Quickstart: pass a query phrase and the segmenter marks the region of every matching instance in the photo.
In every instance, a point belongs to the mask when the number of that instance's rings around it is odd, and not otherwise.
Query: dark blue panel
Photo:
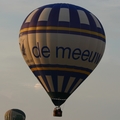
[[[62,92],[64,92],[67,86],[68,82],[70,78],[70,77],[71,76],[66,74],[64,77],[62,89]]]
[[[70,23],[71,22],[66,22],[60,21],[58,23],[58,27],[68,27],[69,29]]]
[[[69,4],[63,3],[61,3],[60,8],[69,8]]]
[[[43,27],[47,26],[47,21],[38,21],[37,23],[37,27],[42,26],[40,27],[44,26]]]
[[[81,83],[79,83],[79,84],[76,88],[77,90],[77,87],[86,79],[85,75],[84,78],[81,74],[81,76],[76,78],[69,90],[68,93],[72,92],[71,91],[80,79],[82,79]],[[73,90],[73,92],[74,92],[74,91]]]
[[[96,24],[92,16],[91,15],[91,14],[86,13],[87,16],[90,24],[89,27],[91,31],[96,31],[97,33],[96,29],[96,27],[97,29]]]
[[[57,76],[58,74],[56,70],[54,73],[54,74],[53,76],[52,74],[52,70],[50,74],[51,76],[52,75],[52,80],[55,81],[53,83],[54,89],[57,93],[58,89],[58,85]]]
[[[49,15],[48,21],[47,22],[47,26],[57,26],[58,22],[59,14],[60,7],[59,6],[61,5],[57,6],[59,5],[55,5],[52,9]]]
[[[72,6],[69,8],[70,16],[70,27],[73,28],[80,28],[80,22],[78,14],[77,9],[76,10],[74,6]]]

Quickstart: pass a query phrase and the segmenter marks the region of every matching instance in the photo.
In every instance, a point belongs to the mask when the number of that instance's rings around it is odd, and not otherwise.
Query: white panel
[[[40,80],[43,86],[44,86],[48,93],[49,91],[42,77],[40,76],[37,77],[40,79]]]
[[[73,83],[75,79],[75,77],[70,77],[69,81],[65,90],[66,94],[67,93]]]
[[[71,90],[70,94],[74,91],[83,80],[84,79],[79,79],[78,81],[72,90]]]
[[[40,21],[48,21],[49,15],[52,8],[45,8],[40,15],[39,19],[37,20]]]
[[[95,22],[97,27],[101,28],[101,26],[97,18],[91,13],[91,15],[93,18]]]
[[[79,20],[80,18],[80,23],[85,24],[89,24],[89,22],[88,17],[87,17],[85,12],[81,10],[78,10]]]
[[[51,91],[51,92],[55,92],[54,91],[53,81],[51,76],[46,76],[46,78],[50,87]]]
[[[69,9],[67,8],[61,8],[60,10],[59,17],[59,21],[64,21],[69,22],[70,20],[69,13]]]
[[[58,76],[58,92],[61,92],[62,90],[63,83],[64,77],[65,76]]]
[[[37,9],[33,11],[28,17],[25,22],[25,23],[30,22],[35,13],[40,9]]]

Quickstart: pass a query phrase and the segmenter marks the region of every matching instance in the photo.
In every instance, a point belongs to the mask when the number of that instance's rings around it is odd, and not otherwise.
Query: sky
[[[120,46],[119,48],[120,42],[119,38],[120,32],[120,1],[118,0],[60,0],[62,1],[56,0],[5,0],[0,0],[0,120],[4,120],[4,115],[7,110],[14,108],[20,109],[24,111],[26,115],[26,120],[54,120],[58,119],[65,120],[79,120],[77,119],[86,120],[119,120],[120,118],[120,69],[119,71],[120,65]],[[106,35],[106,47],[103,58],[97,67],[92,73],[79,87],[68,99],[64,105],[62,105],[63,117],[59,118],[53,117],[52,114],[54,106],[49,97],[38,81],[29,69],[24,61],[19,48],[19,31],[23,21],[30,12],[35,9],[43,5],[49,4],[50,3],[69,3],[83,7],[90,11],[99,18],[104,28]]]

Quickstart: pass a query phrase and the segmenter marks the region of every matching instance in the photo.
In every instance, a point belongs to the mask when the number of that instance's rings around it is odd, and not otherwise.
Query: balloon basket
[[[62,111],[60,107],[56,107],[53,111],[53,116],[58,117],[62,117]]]

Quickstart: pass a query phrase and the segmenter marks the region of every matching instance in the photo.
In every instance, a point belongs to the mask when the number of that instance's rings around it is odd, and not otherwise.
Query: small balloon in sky
[[[4,117],[5,120],[25,120],[26,119],[26,115],[25,114],[22,110],[16,109],[12,109],[8,110],[5,114]]]
[[[49,4],[38,8],[32,11],[25,19],[21,27],[19,37],[19,43],[21,52],[25,61],[30,69],[36,77],[50,97],[53,103],[56,107],[53,114],[55,116],[62,116],[62,112],[60,107],[69,97],[81,84],[92,72],[96,67],[100,61],[103,55],[105,48],[106,41],[105,34],[103,27],[101,23],[95,15],[84,8],[72,4],[64,3],[56,3],[54,4]]]

